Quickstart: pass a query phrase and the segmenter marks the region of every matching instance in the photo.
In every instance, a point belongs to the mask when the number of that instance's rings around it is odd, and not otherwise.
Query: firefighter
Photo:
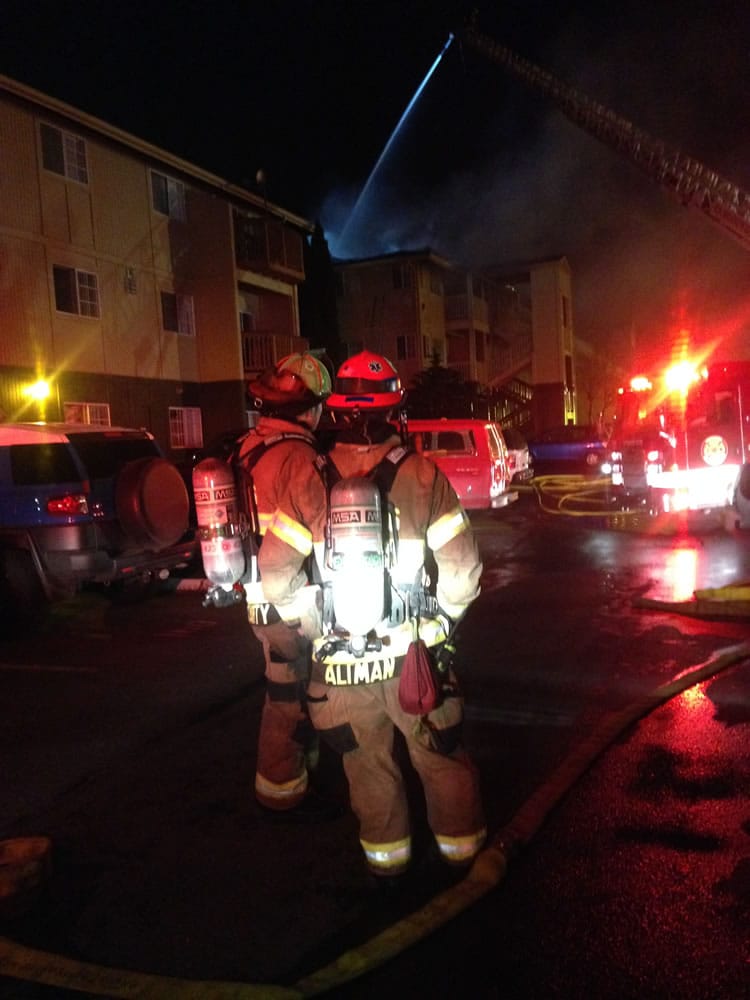
[[[245,583],[248,617],[254,634],[264,648],[266,691],[259,733],[255,787],[256,799],[261,808],[299,819],[331,818],[338,810],[311,790],[309,772],[317,762],[317,738],[305,708],[305,692],[310,670],[311,639],[320,634],[320,615],[316,598],[319,590],[309,579],[313,541],[321,537],[325,523],[325,489],[314,465],[317,455],[315,431],[331,386],[328,370],[313,355],[296,353],[285,358],[248,385],[251,401],[260,414],[258,422],[239,443],[238,460],[248,468],[251,453],[256,458],[251,471],[258,525],[262,539],[258,555],[259,581]],[[259,458],[253,452],[265,441],[266,445]]]
[[[335,630],[314,643],[312,678],[307,692],[310,717],[323,740],[341,754],[365,859],[377,885],[390,889],[403,884],[412,854],[410,825],[404,779],[394,755],[395,728],[401,732],[425,793],[428,820],[440,859],[457,868],[467,868],[479,852],[486,836],[477,769],[462,743],[463,702],[452,667],[444,674],[441,704],[424,718],[406,713],[399,702],[399,672],[413,634],[413,622],[379,622],[369,653],[362,642],[333,641]],[[421,454],[409,452],[400,463],[387,493],[398,521],[397,558],[390,575],[395,588],[414,593],[413,581],[426,579],[425,562],[431,557],[438,570],[431,614],[419,616],[419,635],[435,654],[444,648],[449,627],[459,621],[479,593],[479,580],[482,568],[469,520],[445,475]],[[365,351],[350,358],[338,370],[334,390],[326,402],[338,428],[327,458],[342,477],[366,477],[403,439],[392,421],[401,409],[404,396],[397,371],[387,358]]]

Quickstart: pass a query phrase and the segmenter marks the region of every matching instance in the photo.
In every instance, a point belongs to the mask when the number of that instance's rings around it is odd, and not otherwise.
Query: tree
[[[407,394],[406,405],[408,416],[417,419],[446,417],[450,418],[477,416],[477,405],[479,400],[478,385],[466,382],[458,371],[440,366],[437,356],[433,356],[431,365],[414,376]]]
[[[327,242],[320,223],[316,222],[311,239],[304,244],[305,281],[300,287],[299,295],[301,335],[307,339],[312,349],[322,349],[333,362],[335,367],[344,360],[339,334],[336,298],[336,278]]]

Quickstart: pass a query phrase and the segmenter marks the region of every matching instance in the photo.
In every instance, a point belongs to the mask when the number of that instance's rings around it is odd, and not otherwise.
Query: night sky
[[[477,28],[652,134],[750,191],[750,4],[746,0],[618,3],[523,0],[471,4],[453,0],[330,0],[174,2],[46,2],[3,0],[0,72],[74,105],[236,183],[258,191],[257,171],[264,170],[268,199],[324,226],[332,252],[359,255],[427,246],[470,267],[565,254],[573,267],[575,333],[598,347],[615,350],[631,366],[630,352],[689,328],[696,342],[722,337],[721,354],[750,356],[750,253],[696,210],[686,210],[630,162],[575,126],[545,100],[476,52],[453,42],[395,134],[395,129],[449,38],[477,8]]]

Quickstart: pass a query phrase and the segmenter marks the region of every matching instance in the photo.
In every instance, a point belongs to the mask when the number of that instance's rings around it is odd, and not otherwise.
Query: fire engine
[[[750,362],[710,363],[708,367],[692,365],[684,358],[657,377],[641,377],[623,391],[616,433],[613,480],[623,491],[663,510],[705,510],[735,504],[740,527],[750,526]],[[503,67],[508,73],[550,100],[567,118],[637,166],[682,205],[696,211],[744,247],[750,250],[750,193],[697,160],[675,149],[496,41],[477,32],[473,17],[460,37],[467,46]]]
[[[643,504],[656,511],[709,510],[728,506],[734,502],[741,468],[750,458],[750,362],[714,363],[700,367],[684,360],[669,367],[659,376],[637,376],[620,392],[614,430],[611,440],[612,482],[632,502]]]

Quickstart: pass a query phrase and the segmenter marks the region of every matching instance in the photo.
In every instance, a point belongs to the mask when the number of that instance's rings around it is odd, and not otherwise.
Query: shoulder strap
[[[260,523],[252,477],[252,470],[263,455],[272,447],[288,440],[298,440],[304,442],[317,454],[316,444],[306,435],[293,432],[282,432],[261,439],[242,455],[240,453],[241,443],[237,443],[230,456],[229,461],[234,471],[243,510],[248,522],[250,536],[254,539],[256,547],[260,544]]]
[[[397,445],[392,448],[375,468],[371,471],[370,476],[375,482],[379,488],[383,497],[387,498],[401,464],[413,453],[412,449],[402,445]]]
[[[280,432],[280,433],[259,439],[257,443],[240,459],[239,445],[232,453],[231,459],[233,463],[240,464],[245,472],[249,472],[269,448],[288,440],[298,440],[304,442],[313,450],[317,452],[315,442],[311,441],[309,437],[300,433],[290,432]]]
[[[386,498],[391,488],[398,470],[405,459],[414,453],[412,449],[398,444],[392,448],[366,476],[375,482],[384,498]],[[320,454],[316,460],[316,466],[323,477],[329,493],[332,486],[343,478],[339,470],[329,456]]]

